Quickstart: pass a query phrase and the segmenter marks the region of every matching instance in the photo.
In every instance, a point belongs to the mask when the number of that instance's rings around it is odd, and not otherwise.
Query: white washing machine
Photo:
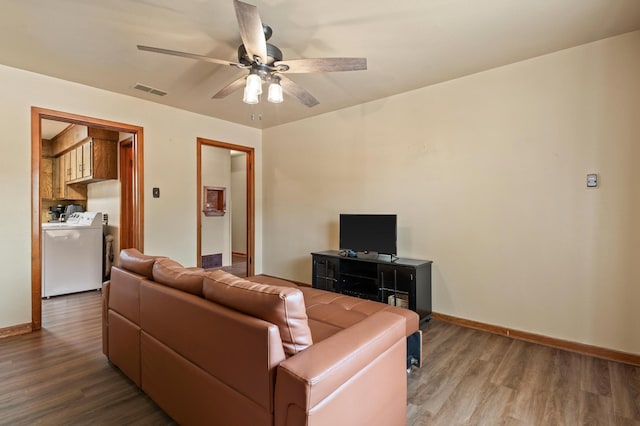
[[[102,280],[103,235],[102,216],[100,212],[76,212],[69,217],[65,223],[42,223],[42,297],[48,297],[90,290],[101,289]]]

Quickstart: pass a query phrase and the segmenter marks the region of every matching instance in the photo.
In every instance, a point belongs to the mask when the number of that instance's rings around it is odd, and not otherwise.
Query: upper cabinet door
[[[75,149],[64,154],[64,162],[65,178],[65,182],[69,182],[75,180],[77,175],[76,153]]]
[[[93,153],[92,155],[93,148],[93,144],[91,140],[81,145],[82,151],[82,173],[81,178],[87,178],[93,176]]]
[[[75,170],[76,168],[76,179],[78,179],[82,178],[83,174],[83,150],[82,146],[78,146],[80,147],[75,148],[76,165]]]

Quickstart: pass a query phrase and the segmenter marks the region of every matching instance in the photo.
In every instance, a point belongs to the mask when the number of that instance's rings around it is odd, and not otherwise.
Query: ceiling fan
[[[243,102],[250,104],[255,104],[259,102],[263,83],[268,84],[268,101],[272,103],[279,103],[283,101],[283,92],[294,98],[309,108],[319,104],[318,100],[305,89],[288,78],[283,74],[309,73],[366,70],[367,66],[366,58],[333,58],[299,59],[283,61],[282,51],[274,45],[267,43],[272,34],[272,28],[263,24],[258,13],[257,7],[238,0],[233,0],[242,42],[238,49],[238,63],[196,54],[154,47],[138,45],[139,50],[189,58],[198,60],[235,67],[249,72],[229,84],[213,95],[212,99],[218,99],[223,98],[244,86]]]

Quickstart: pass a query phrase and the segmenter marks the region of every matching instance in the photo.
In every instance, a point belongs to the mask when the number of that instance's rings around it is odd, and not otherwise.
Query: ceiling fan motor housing
[[[267,51],[267,60],[266,65],[271,66],[274,62],[282,60],[283,56],[281,50],[272,44],[266,43]],[[241,64],[250,66],[255,62],[253,58],[249,58],[249,56],[244,45],[240,45],[238,48],[238,60]]]

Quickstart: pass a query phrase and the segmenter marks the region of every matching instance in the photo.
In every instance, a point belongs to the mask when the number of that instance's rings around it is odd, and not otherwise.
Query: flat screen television
[[[352,250],[358,252],[376,252],[380,254],[397,255],[397,215],[393,214],[340,214],[340,250]]]

